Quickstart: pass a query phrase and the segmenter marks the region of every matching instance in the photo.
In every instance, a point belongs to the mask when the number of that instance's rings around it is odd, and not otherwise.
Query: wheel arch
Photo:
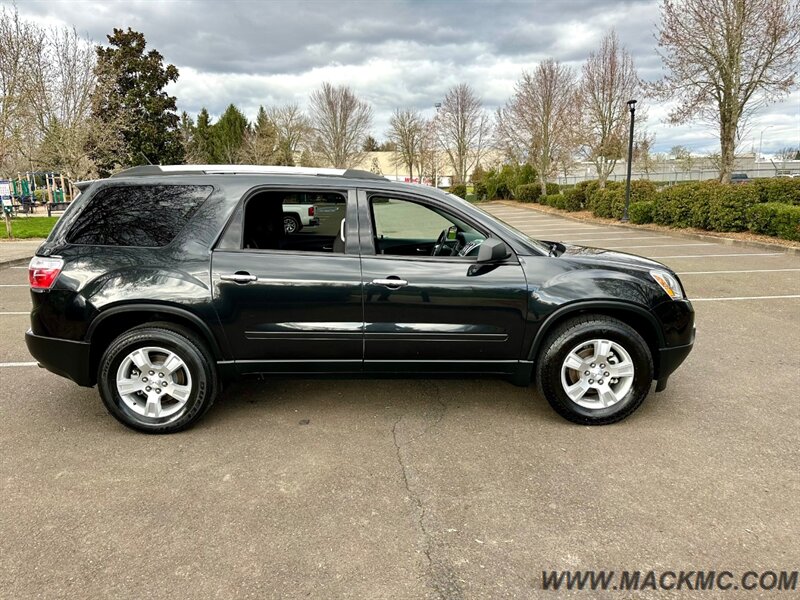
[[[590,300],[574,302],[561,307],[548,316],[539,328],[535,336],[528,354],[528,360],[535,361],[543,343],[551,331],[561,323],[568,319],[581,315],[594,314],[615,318],[629,325],[641,335],[648,345],[652,356],[654,367],[654,378],[658,380],[659,372],[659,348],[664,347],[664,334],[655,316],[645,308],[641,306],[621,301],[600,301]]]
[[[182,308],[164,304],[127,304],[122,306],[112,307],[104,310],[94,319],[86,333],[85,341],[90,342],[90,372],[95,378],[102,354],[112,341],[123,332],[137,326],[152,322],[166,322],[183,327],[194,333],[208,345],[214,359],[218,361],[225,358],[214,335],[206,323],[198,316]]]

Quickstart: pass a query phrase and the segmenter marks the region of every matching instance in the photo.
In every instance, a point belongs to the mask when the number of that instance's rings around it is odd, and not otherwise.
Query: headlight
[[[651,276],[672,299],[683,299],[685,296],[680,284],[676,277],[667,271],[661,270],[653,270],[649,272]]]

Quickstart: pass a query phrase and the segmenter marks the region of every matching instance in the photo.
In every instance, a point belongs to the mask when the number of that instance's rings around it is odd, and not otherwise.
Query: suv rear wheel
[[[197,421],[212,405],[218,392],[218,379],[211,354],[203,343],[187,330],[168,324],[149,324],[126,331],[112,342],[101,359],[98,376],[100,395],[109,412],[123,424],[136,430],[151,433],[173,433],[187,428]]]
[[[633,328],[616,319],[600,315],[591,315],[570,319],[558,327],[548,337],[537,359],[537,384],[540,392],[560,415],[573,422],[588,425],[601,425],[620,421],[632,413],[643,402],[649,391],[653,377],[653,360],[647,343]]]

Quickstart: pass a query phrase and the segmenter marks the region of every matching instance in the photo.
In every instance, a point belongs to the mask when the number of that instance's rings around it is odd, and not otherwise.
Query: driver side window
[[[429,207],[409,200],[380,196],[373,196],[370,200],[374,226],[376,254],[403,256],[468,257],[476,255],[479,245],[486,237],[466,223],[436,208]]]

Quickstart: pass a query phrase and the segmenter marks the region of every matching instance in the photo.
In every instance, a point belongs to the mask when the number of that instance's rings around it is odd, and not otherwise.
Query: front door
[[[358,249],[356,197],[353,191],[276,190],[266,189],[251,193],[232,220],[212,257],[212,282],[216,308],[225,329],[239,373],[277,372],[294,373],[332,372],[361,372],[363,352],[362,290]],[[300,227],[286,228],[286,214],[297,212],[298,194],[303,194],[305,214],[314,205],[314,222],[307,221]]]
[[[480,265],[476,263],[477,248],[488,234],[444,206],[424,198],[359,191],[365,327],[365,369],[371,371],[502,372],[513,372],[519,360],[525,326],[527,302],[524,273],[515,255],[498,264]]]

